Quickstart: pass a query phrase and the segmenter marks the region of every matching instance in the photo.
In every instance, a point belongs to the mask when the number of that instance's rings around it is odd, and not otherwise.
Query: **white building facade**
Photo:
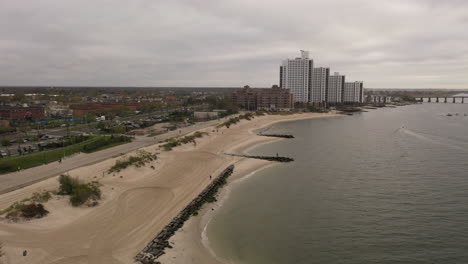
[[[328,68],[318,67],[320,68],[313,68],[312,75],[312,81],[311,88],[309,92],[309,103],[325,103],[327,100],[327,94],[329,77],[330,69]]]
[[[363,82],[346,82],[344,86],[343,98],[343,102],[346,103],[363,103],[364,101],[364,93]]]
[[[335,72],[334,75],[329,76],[328,87],[327,98],[327,102],[333,104],[339,104],[343,102],[343,93],[345,81],[345,76],[341,75],[337,72]]]
[[[289,89],[293,95],[294,99],[294,102],[309,103],[309,93],[311,86],[311,82],[313,66],[313,60],[309,59],[309,55],[308,51],[301,51],[301,58],[290,59],[284,60],[280,68],[280,87],[285,89]]]

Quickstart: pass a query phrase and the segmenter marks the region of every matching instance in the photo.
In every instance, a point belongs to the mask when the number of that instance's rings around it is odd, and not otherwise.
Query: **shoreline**
[[[160,152],[157,161],[140,168],[129,168],[115,175],[104,174],[120,157],[111,158],[101,162],[72,170],[68,174],[84,181],[98,180],[103,185],[103,198],[98,206],[91,208],[74,208],[69,205],[67,199],[56,197],[44,204],[50,214],[46,218],[17,223],[11,223],[0,219],[0,240],[3,244],[5,262],[10,264],[21,263],[100,263],[133,263],[135,256],[178,214],[212,182],[208,175],[217,175],[228,166],[234,164],[236,169],[228,182],[245,175],[253,168],[260,168],[273,162],[224,155],[225,152],[241,152],[263,144],[282,139],[257,136],[252,131],[278,122],[327,117],[342,116],[334,113],[330,114],[305,113],[284,116],[272,115],[257,117],[250,121],[244,120],[229,128],[210,126],[199,131],[209,132],[208,136],[198,139],[196,145],[186,144],[168,152],[160,151],[157,144],[142,148],[151,152]],[[3,208],[38,191],[57,189],[57,176],[52,178],[0,196],[0,207]],[[185,230],[196,217],[190,217],[181,230]],[[187,261],[182,263],[193,263],[193,256],[187,255]],[[199,215],[203,215],[210,206],[205,205]],[[23,249],[28,251],[28,257],[22,257]],[[203,248],[201,238],[194,241]],[[201,260],[205,256],[205,252],[199,252]],[[174,249],[181,248],[177,243]],[[202,260],[198,263],[211,263]],[[155,170],[149,167],[154,164]]]
[[[169,244],[173,247],[166,250],[165,254],[157,259],[163,264],[169,263],[178,264],[190,263],[197,264],[224,264],[228,261],[216,255],[210,244],[209,238],[206,233],[208,226],[215,215],[218,209],[222,207],[227,199],[229,199],[232,188],[253,176],[263,170],[271,167],[280,165],[280,163],[269,161],[264,161],[245,158],[234,163],[235,167],[234,173],[228,178],[227,183],[220,191],[217,196],[217,202],[210,204],[205,204],[197,216],[192,216],[185,222],[184,226],[175,233],[169,240]],[[343,116],[339,114],[328,116],[308,117],[289,120],[279,120],[266,124],[259,128],[252,128],[248,131],[254,136],[258,136],[256,132],[267,130],[277,123],[283,123],[309,119]],[[263,145],[282,140],[289,140],[284,138],[269,138],[268,141],[259,142],[250,146],[242,147],[236,149],[239,154],[249,154],[250,151]]]

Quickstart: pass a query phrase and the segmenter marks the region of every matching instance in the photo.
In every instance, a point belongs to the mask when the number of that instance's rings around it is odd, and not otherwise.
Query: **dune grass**
[[[87,183],[83,183],[77,179],[71,177],[67,175],[61,175],[59,178],[59,182],[60,186],[57,194],[62,195],[68,195],[70,196],[69,200],[72,206],[79,206],[84,204],[88,204],[88,206],[93,206],[97,205],[97,201],[101,199],[101,192],[99,183],[95,182]]]
[[[136,156],[131,156],[121,159],[117,160],[113,166],[108,170],[108,173],[116,173],[121,171],[125,169],[130,166],[141,167],[148,163],[157,159],[157,154],[153,154],[149,152],[143,150],[139,150],[141,151],[138,151]]]
[[[173,138],[166,140],[166,143],[159,146],[163,149],[163,150],[168,151],[172,150],[175,147],[185,144],[189,143],[193,143],[196,144],[195,138],[200,138],[209,134],[206,132],[195,131],[193,134],[186,136],[178,138]]]
[[[30,197],[14,203],[7,208],[0,210],[0,215],[6,215],[6,218],[14,220],[18,220],[20,218],[29,219],[36,218],[40,218],[48,214],[48,211],[43,207],[42,203],[46,202],[52,198],[52,192],[48,191],[42,192],[36,192]]]

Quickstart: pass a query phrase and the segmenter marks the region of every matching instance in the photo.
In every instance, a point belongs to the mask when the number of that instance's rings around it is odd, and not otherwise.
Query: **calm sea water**
[[[344,263],[348,264],[377,263],[468,263],[468,115],[468,105],[439,103],[373,110],[369,112],[345,117],[297,121],[275,125],[269,132],[292,133],[296,138],[262,146],[251,152],[261,154],[279,154],[296,158],[295,162],[267,168],[240,182],[230,186],[231,192],[207,227],[207,236],[214,252],[228,262],[256,264],[289,263]]]

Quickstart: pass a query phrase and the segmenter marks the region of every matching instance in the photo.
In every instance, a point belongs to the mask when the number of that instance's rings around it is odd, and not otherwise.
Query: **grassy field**
[[[52,150],[33,153],[28,155],[7,157],[0,159],[0,174],[8,173],[41,165],[59,160],[64,157],[72,155],[81,152],[89,153],[129,142],[131,141],[128,139],[114,140],[110,140],[111,137],[101,136],[97,136],[83,142],[62,148]]]

